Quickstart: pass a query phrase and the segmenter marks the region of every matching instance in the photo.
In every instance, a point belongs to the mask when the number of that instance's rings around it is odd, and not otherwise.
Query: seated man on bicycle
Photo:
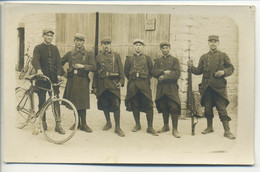
[[[59,81],[61,72],[62,70],[61,65],[61,61],[59,51],[57,47],[51,44],[54,35],[54,31],[50,29],[45,29],[42,36],[43,38],[43,43],[40,44],[35,47],[33,53],[32,65],[37,72],[38,74],[42,74],[50,78],[50,79],[52,83],[56,83]],[[40,89],[37,92],[39,100],[39,106],[38,104],[39,110],[45,102],[46,100],[46,90]],[[59,133],[60,134],[65,134],[65,132],[62,127],[61,124],[60,114],[56,114],[55,116],[56,124],[55,131]],[[50,83],[47,81],[41,80],[37,80],[35,85],[44,88],[50,88]],[[42,123],[44,130],[47,130],[46,115],[45,113],[43,116]],[[59,96],[59,86],[55,86],[57,87],[54,87],[54,95]],[[58,105],[54,108],[59,108]]]

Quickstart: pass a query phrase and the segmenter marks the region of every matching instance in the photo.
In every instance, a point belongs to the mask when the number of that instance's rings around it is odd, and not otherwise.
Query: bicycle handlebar
[[[46,76],[41,74],[34,74],[36,75],[32,75],[31,77],[26,77],[25,79],[29,80],[31,83],[32,85],[32,81],[35,80],[41,80],[48,81],[51,85],[51,87],[56,86],[62,85],[61,84],[65,81],[61,80],[57,83],[52,83],[52,82],[49,77]],[[47,89],[45,88],[40,88],[45,90]]]

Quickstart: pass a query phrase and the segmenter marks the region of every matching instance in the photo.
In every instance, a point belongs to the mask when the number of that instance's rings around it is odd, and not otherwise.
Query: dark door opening
[[[25,45],[24,40],[24,29],[25,28],[21,27],[17,29],[18,31],[18,50],[19,48],[18,53],[18,60],[17,71],[21,71],[23,69],[24,65],[24,43]]]

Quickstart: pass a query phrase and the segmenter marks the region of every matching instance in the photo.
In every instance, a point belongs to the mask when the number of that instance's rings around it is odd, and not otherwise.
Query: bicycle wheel
[[[22,79],[26,74],[29,68],[29,65],[26,65],[21,71],[19,77],[19,79]]]
[[[73,137],[77,129],[78,123],[78,114],[76,109],[74,105],[68,100],[61,98],[48,102],[45,106],[44,106],[40,113],[41,117],[40,124],[42,132],[45,138],[52,143],[59,144],[65,143]],[[56,131],[56,127],[60,124],[60,125],[66,133],[65,134],[61,134]],[[46,121],[47,126],[47,130],[44,130],[43,125],[42,126],[43,121]],[[74,128],[71,127],[75,124]]]
[[[17,128],[23,129],[21,128],[23,128],[27,125],[30,120],[30,113],[32,108],[31,105],[31,98],[29,94],[25,92],[27,91],[26,90],[20,87],[18,87],[15,89],[16,93],[16,107],[18,114],[16,120],[16,124]]]

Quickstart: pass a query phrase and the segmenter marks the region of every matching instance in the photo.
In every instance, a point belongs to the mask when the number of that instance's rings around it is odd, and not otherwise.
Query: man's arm
[[[38,74],[42,74],[42,72],[40,62],[40,53],[39,49],[40,47],[38,44],[34,49],[33,53],[32,64],[33,68],[37,71]]]
[[[160,68],[160,61],[158,57],[155,61],[154,66],[152,70],[152,73],[153,77],[157,78],[162,75],[164,74],[164,70]]]

